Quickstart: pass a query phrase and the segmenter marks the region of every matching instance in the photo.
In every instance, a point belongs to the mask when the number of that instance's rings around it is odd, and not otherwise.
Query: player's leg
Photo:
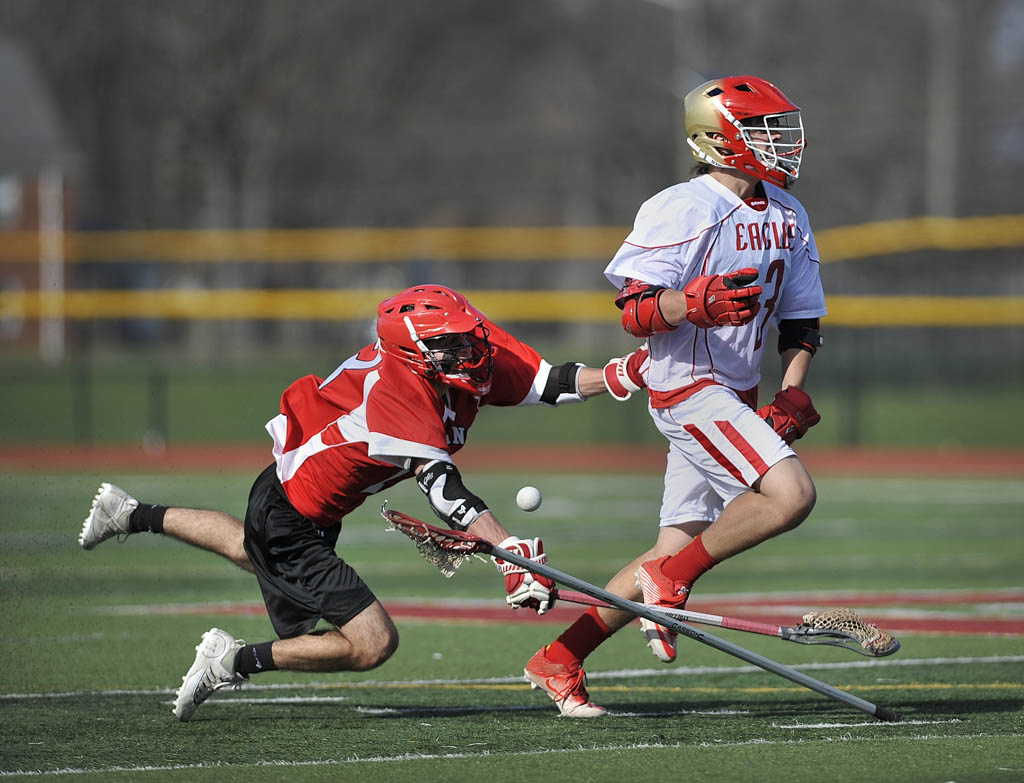
[[[253,568],[243,547],[244,533],[242,521],[223,511],[170,507],[164,512],[162,533],[171,537],[197,547],[223,556],[245,570],[252,572]]]
[[[312,631],[288,638],[250,644],[219,628],[213,628],[203,634],[192,665],[183,677],[174,702],[173,713],[181,722],[190,720],[198,707],[218,690],[248,681],[251,675],[277,670],[313,672],[364,671],[380,665],[392,655],[398,646],[398,633],[391,619],[378,601],[374,600],[353,618],[340,627]],[[275,623],[282,622],[280,614],[271,616]]]
[[[102,483],[96,495],[79,536],[79,544],[88,551],[106,540],[116,536],[123,537],[142,532],[163,534],[225,557],[244,569],[253,571],[243,547],[244,534],[241,521],[229,514],[220,511],[171,507],[142,503],[119,487],[109,483]]]
[[[800,460],[794,455],[775,463],[753,486],[752,490],[736,496],[725,508],[719,518],[701,537],[707,552],[719,562],[773,537],[796,527],[806,519],[816,503],[816,492],[813,482]]]
[[[591,607],[566,628],[555,640],[541,648],[526,664],[524,674],[533,687],[541,688],[550,695],[563,715],[571,717],[595,717],[605,714],[605,709],[590,702],[582,661],[610,636],[634,619],[631,613],[609,608]],[[663,498],[659,533],[654,546],[622,567],[605,586],[608,591],[633,600],[642,598],[636,579],[637,568],[647,560],[679,551],[711,523],[692,519],[712,519],[721,505],[706,481],[678,454],[669,456],[667,474],[674,477],[672,492],[666,491]],[[675,658],[675,636],[651,623],[641,623],[641,631],[655,655],[667,662]]]
[[[631,613],[611,608],[591,607],[566,628],[556,639],[540,648],[525,665],[524,674],[531,687],[544,690],[552,699],[563,716],[579,718],[604,716],[606,709],[590,701],[583,664],[584,659],[608,638],[635,618]],[[636,571],[640,564],[660,555],[678,551],[707,523],[692,523],[699,528],[694,530],[692,525],[661,527],[655,546],[631,561],[614,575],[604,589],[632,600],[640,600],[641,594],[636,582]]]
[[[280,639],[250,645],[217,628],[207,632],[175,698],[174,714],[181,720],[190,720],[197,707],[219,689],[247,680],[251,675],[281,669],[318,672],[371,669],[387,660],[398,647],[398,634],[393,622],[355,570],[334,552],[342,525],[320,528],[301,516],[290,504],[273,470],[268,469],[254,482],[244,523],[244,548],[258,580],[271,622]],[[321,618],[334,627],[318,630],[317,626]]]
[[[636,569],[622,577],[632,579],[637,600],[647,602],[640,581],[641,567],[645,562],[658,561],[683,549],[702,533],[721,513],[722,501],[704,475],[693,466],[686,455],[672,442],[667,457],[663,496],[660,517],[661,529],[671,534],[659,536],[659,546],[649,559],[636,564]],[[672,663],[677,657],[677,634],[645,618],[640,618],[641,634],[653,655],[664,663]],[[671,535],[672,530],[680,529],[685,535]],[[702,520],[684,522],[679,520]]]
[[[313,672],[364,671],[377,667],[391,657],[398,645],[398,633],[390,617],[379,602],[375,600],[357,616],[340,627],[273,642],[272,649],[273,661],[278,669]]]
[[[762,419],[729,391],[721,387],[710,387],[682,404],[661,412],[656,419],[659,428],[704,476],[724,502],[724,509],[712,525],[675,555],[659,558],[643,565],[638,572],[646,602],[682,608],[696,579],[720,561],[796,526],[810,513],[815,501],[814,486],[795,454]]]
[[[682,549],[697,535],[704,531],[711,522],[693,521],[680,524],[671,524],[660,527],[658,537],[654,546],[625,565],[612,578],[605,587],[607,591],[635,601],[642,601],[642,593],[636,582],[636,573],[639,566],[643,563],[662,556],[674,554]],[[601,607],[595,610],[613,633],[635,619],[635,615],[618,609]]]

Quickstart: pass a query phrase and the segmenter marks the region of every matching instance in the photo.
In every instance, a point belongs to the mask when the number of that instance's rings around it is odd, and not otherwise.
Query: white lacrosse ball
[[[516,504],[522,510],[528,512],[532,512],[538,509],[542,502],[542,496],[540,491],[536,487],[530,486],[524,486],[516,493]]]

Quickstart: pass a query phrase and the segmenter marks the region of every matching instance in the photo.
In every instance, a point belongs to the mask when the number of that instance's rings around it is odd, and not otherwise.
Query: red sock
[[[546,656],[550,661],[567,665],[583,660],[606,639],[613,633],[597,612],[597,607],[592,607],[583,614],[546,649]]]
[[[696,579],[719,562],[709,555],[703,543],[700,534],[684,548],[665,562],[662,569],[665,576],[675,581],[681,582],[690,587]]]

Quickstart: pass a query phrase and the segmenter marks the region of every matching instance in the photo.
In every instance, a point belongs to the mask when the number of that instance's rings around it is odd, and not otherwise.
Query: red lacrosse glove
[[[549,578],[535,574],[520,566],[492,557],[493,562],[505,579],[506,601],[512,609],[531,608],[540,616],[554,605],[554,595],[555,583]],[[515,536],[510,536],[498,545],[502,548],[543,565],[547,561],[540,538],[522,540]]]
[[[610,395],[618,401],[625,401],[634,393],[647,387],[646,377],[649,366],[649,349],[645,342],[641,347],[624,357],[610,359],[604,367],[604,383]]]
[[[818,423],[821,418],[813,405],[810,396],[800,389],[792,386],[777,392],[772,403],[761,408],[757,412],[788,445],[805,435],[809,428]]]
[[[763,290],[760,285],[749,286],[757,277],[758,271],[753,268],[745,268],[722,275],[709,275],[696,277],[684,287],[687,308],[686,319],[700,328],[710,328],[718,326],[740,326],[752,320],[761,308],[757,300]]]

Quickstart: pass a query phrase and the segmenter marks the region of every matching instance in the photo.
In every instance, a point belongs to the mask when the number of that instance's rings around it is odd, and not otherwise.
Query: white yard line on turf
[[[1000,738],[1017,739],[1021,734],[1001,734],[981,733],[961,735],[920,735],[905,737],[857,737],[847,734],[811,739],[775,740],[759,738],[733,742],[703,742],[690,744],[676,743],[669,744],[655,743],[608,745],[595,745],[574,748],[492,752],[488,751],[434,754],[401,754],[393,756],[355,757],[348,758],[299,761],[277,760],[246,763],[209,763],[71,768],[63,768],[52,770],[0,770],[0,777],[30,776],[35,777],[129,772],[133,773],[214,769],[297,768],[433,760],[455,760],[489,758],[495,759],[528,756],[668,749],[680,749],[689,747],[724,748],[754,745],[779,746],[845,742],[892,742],[910,740],[968,740],[986,738]],[[879,725],[896,728],[900,723],[884,723]]]
[[[438,686],[488,684],[518,684],[523,682],[522,676],[486,678],[414,680],[317,681],[305,683],[247,684],[243,687],[247,692],[262,691],[345,688],[347,689],[380,687],[399,688],[406,686]],[[992,656],[890,659],[821,663],[802,663],[788,664],[793,668],[805,671],[858,669],[879,667],[938,666],[987,663],[1024,663],[1024,655],[1011,656]],[[722,673],[735,674],[764,672],[760,668],[753,666],[710,666],[688,667],[680,666],[669,669],[647,669],[599,671],[587,673],[590,680],[604,680],[650,677],[697,676]],[[0,701],[11,700],[107,696],[130,696],[175,694],[175,688],[156,689],[120,689],[39,693],[20,693],[0,694]]]
[[[887,724],[877,721],[866,721],[854,723],[805,723],[787,724],[771,723],[772,728],[787,729],[805,729],[840,728],[879,727]],[[898,722],[900,726],[916,725],[957,724],[964,722],[960,719],[949,719],[947,720],[904,720]]]
[[[452,714],[489,713],[504,711],[529,711],[548,712],[551,708],[551,704],[537,705],[506,705],[499,707],[438,707],[376,708],[359,706],[355,708],[355,712],[370,715],[413,715],[426,713],[442,715]],[[609,711],[609,714],[615,717],[662,717],[692,715],[707,716],[727,716],[752,714],[746,710],[681,710],[654,712],[631,712]],[[220,702],[222,704],[235,703],[233,700]]]

